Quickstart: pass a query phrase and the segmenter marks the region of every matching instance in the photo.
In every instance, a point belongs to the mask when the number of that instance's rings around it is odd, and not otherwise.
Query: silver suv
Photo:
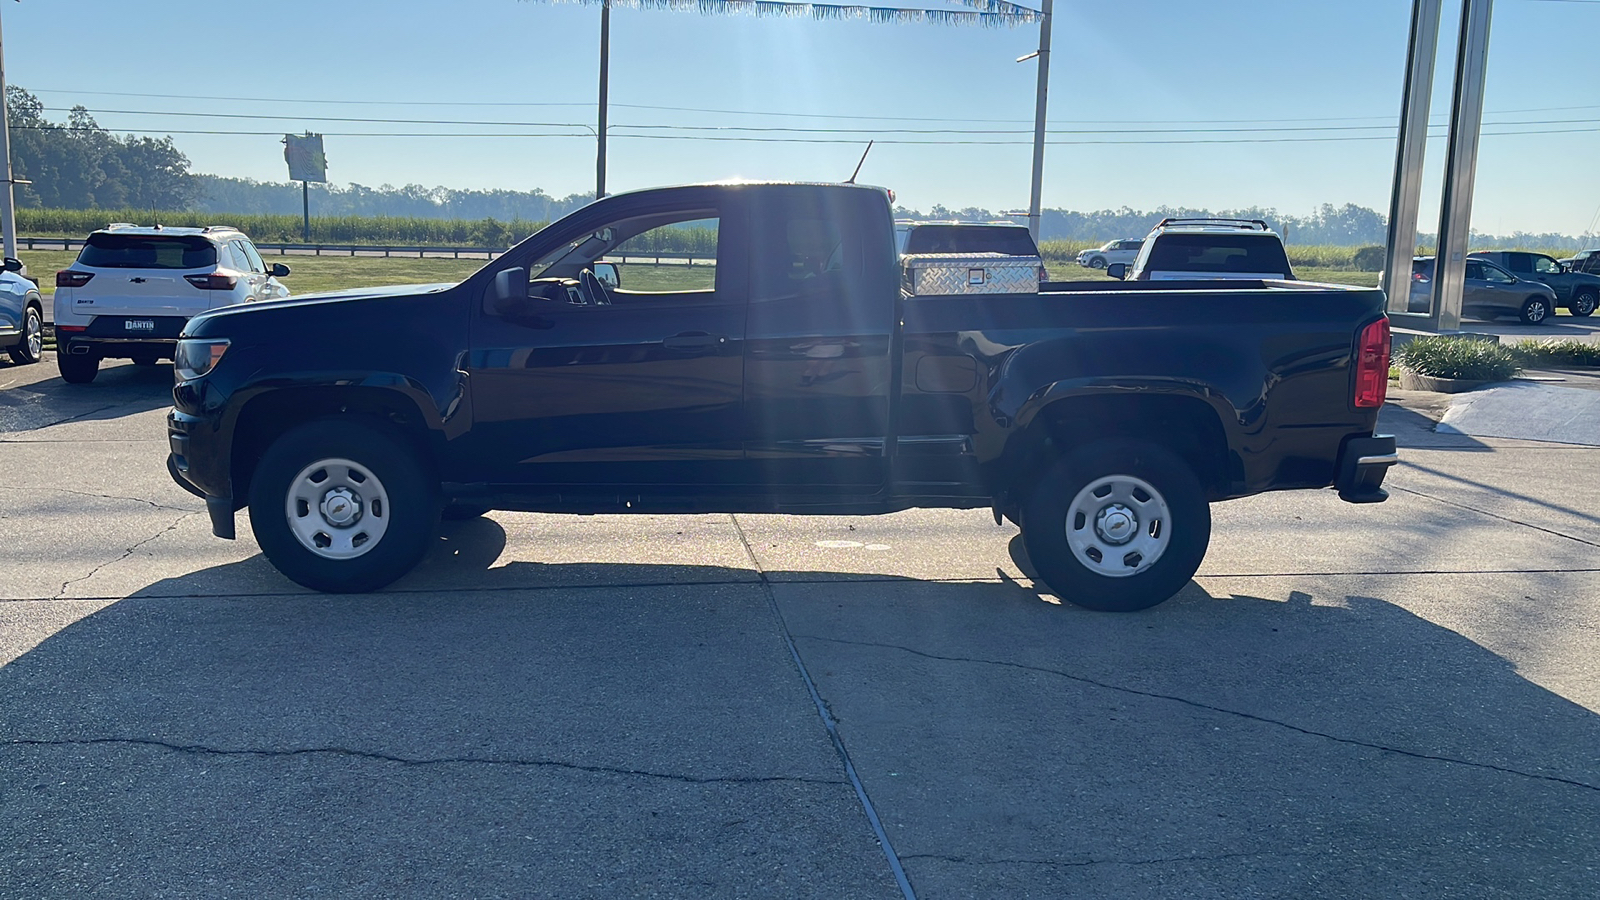
[[[288,297],[289,291],[277,280],[291,272],[283,263],[267,266],[247,236],[232,227],[178,228],[117,223],[91,233],[73,266],[56,274],[54,322],[58,344],[58,364],[64,381],[84,384],[94,379],[101,358],[129,358],[145,366],[172,357],[178,336],[187,320],[200,312],[227,305]]]
[[[1076,261],[1081,266],[1096,269],[1105,269],[1109,265],[1118,263],[1129,264],[1133,263],[1142,247],[1143,241],[1135,239],[1112,241],[1100,247],[1087,249],[1077,254]]]

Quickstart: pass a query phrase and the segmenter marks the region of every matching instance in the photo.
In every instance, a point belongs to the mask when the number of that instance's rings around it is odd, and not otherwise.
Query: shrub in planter
[[[1524,366],[1550,365],[1563,366],[1600,366],[1600,344],[1582,342],[1573,340],[1543,341],[1529,339],[1514,344],[1509,348],[1517,361]]]
[[[1518,369],[1518,362],[1511,350],[1495,342],[1456,337],[1435,336],[1419,338],[1396,349],[1394,355],[1395,362],[1404,369],[1434,378],[1480,381],[1498,381],[1510,379]]]

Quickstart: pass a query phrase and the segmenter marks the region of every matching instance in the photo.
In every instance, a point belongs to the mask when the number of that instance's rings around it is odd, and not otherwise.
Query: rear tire
[[[1211,517],[1202,486],[1189,465],[1170,451],[1144,441],[1112,440],[1093,444],[1063,457],[1042,476],[1022,508],[1022,537],[1030,559],[1042,580],[1062,598],[1091,610],[1127,612],[1153,607],[1179,592],[1198,570],[1209,543]]]
[[[1537,295],[1526,299],[1521,306],[1519,312],[1519,317],[1524,324],[1536,325],[1544,323],[1550,316],[1553,311],[1552,303],[1545,297]]]
[[[1578,291],[1574,294],[1568,306],[1569,312],[1572,316],[1582,318],[1587,317],[1594,313],[1600,304],[1600,291],[1591,288]]]
[[[379,425],[320,419],[297,427],[275,440],[262,458],[249,489],[252,529],[267,558],[289,579],[314,590],[339,593],[375,591],[410,571],[425,556],[439,523],[438,485],[403,439]]]
[[[17,365],[26,365],[36,363],[41,359],[43,348],[43,327],[42,318],[39,308],[31,305],[25,308],[22,326],[22,342],[9,349],[8,354],[12,362]]]
[[[87,384],[94,381],[98,371],[99,358],[89,354],[74,355],[65,352],[65,348],[60,348],[57,357],[59,373],[65,382],[75,384]]]

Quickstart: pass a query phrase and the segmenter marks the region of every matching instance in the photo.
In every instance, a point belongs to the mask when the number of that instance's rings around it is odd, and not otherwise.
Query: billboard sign
[[[296,181],[325,183],[327,165],[322,135],[307,132],[303,135],[286,135],[284,139],[284,154],[288,167],[290,180]]]

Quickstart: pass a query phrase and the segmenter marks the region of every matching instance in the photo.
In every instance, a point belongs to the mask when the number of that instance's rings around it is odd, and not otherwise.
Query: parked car
[[[38,362],[43,353],[43,301],[35,283],[20,273],[25,269],[18,259],[7,257],[0,272],[0,349],[7,350],[10,360],[19,365]]]
[[[1543,324],[1555,314],[1557,301],[1555,290],[1546,284],[1521,279],[1492,262],[1469,255],[1465,265],[1462,313],[1474,318],[1489,319],[1507,315],[1516,315],[1526,324]],[[1412,312],[1428,312],[1436,257],[1414,257],[1408,309]]]
[[[844,184],[716,184],[610,195],[544,228],[459,284],[328,294],[212,310],[189,321],[177,346],[167,465],[176,482],[204,498],[216,536],[234,538],[236,511],[246,506],[262,552],[287,577],[320,591],[372,591],[403,575],[426,553],[443,508],[465,516],[490,509],[592,513],[731,512],[877,514],[910,508],[987,508],[1018,523],[1039,579],[1072,603],[1124,611],[1158,604],[1188,583],[1206,553],[1212,502],[1278,489],[1335,487],[1346,502],[1379,502],[1396,443],[1373,433],[1388,381],[1389,325],[1379,289],[1291,283],[1188,285],[1082,283],[1002,294],[918,295],[901,290],[887,191]],[[716,283],[696,292],[634,289],[604,257],[633,237],[711,216],[741,223],[718,231]]]
[[[1474,251],[1467,256],[1491,262],[1522,280],[1543,283],[1553,289],[1559,305],[1566,307],[1572,316],[1589,317],[1600,305],[1600,275],[1573,271],[1548,255],[1522,251]]]
[[[1109,277],[1134,281],[1265,280],[1293,280],[1294,276],[1280,237],[1269,229],[1264,221],[1217,218],[1168,218],[1161,221],[1145,239],[1139,255],[1131,266],[1113,264],[1106,269]]]
[[[1136,259],[1143,243],[1142,239],[1112,241],[1100,247],[1083,250],[1077,255],[1076,260],[1080,266],[1096,269],[1105,269],[1108,265],[1117,263],[1130,264]]]
[[[56,274],[54,321],[58,345],[57,358],[62,378],[69,383],[93,382],[102,358],[128,358],[146,366],[172,357],[179,333],[187,321],[197,313],[223,306],[288,297],[289,292],[278,280],[291,272],[284,264],[266,265],[250,239],[235,228],[220,226],[193,228],[144,227],[119,222],[90,234],[73,266]]]
[[[1560,263],[1571,271],[1592,274],[1600,275],[1600,249],[1589,249],[1581,252],[1575,256],[1559,260]]]

